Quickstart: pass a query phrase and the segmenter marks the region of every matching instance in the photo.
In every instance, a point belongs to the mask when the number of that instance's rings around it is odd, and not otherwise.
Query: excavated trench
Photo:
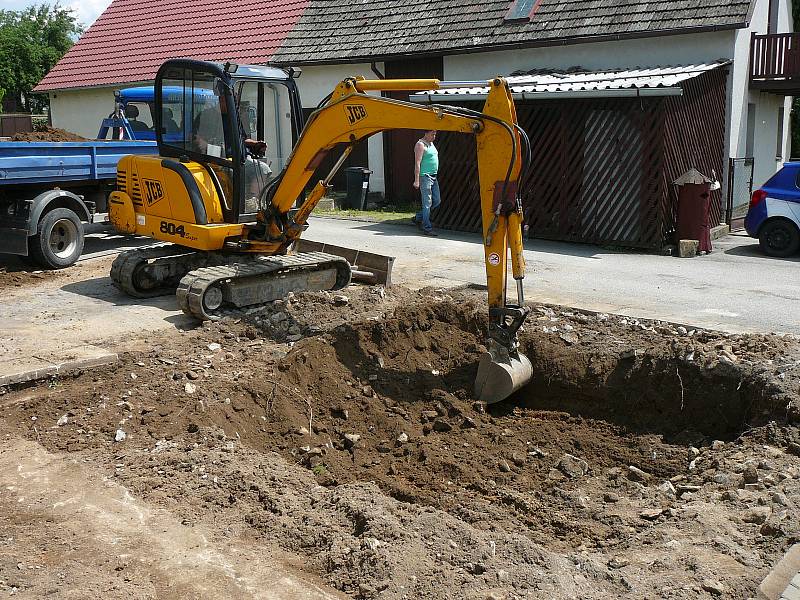
[[[794,422],[799,375],[782,367],[797,363],[797,343],[774,336],[733,336],[539,306],[520,340],[535,369],[532,383],[506,401],[487,407],[473,401],[472,388],[485,330],[484,298],[459,294],[398,292],[392,303],[367,288],[371,314],[350,289],[352,307],[322,295],[299,295],[292,303],[240,322],[221,322],[180,335],[154,340],[147,351],[123,356],[122,363],[35,388],[11,390],[0,403],[2,423],[55,452],[73,453],[107,467],[115,478],[145,500],[171,508],[189,523],[204,522],[273,542],[308,560],[304,566],[355,598],[408,597],[413,575],[415,598],[463,598],[463,590],[515,589],[520,597],[575,597],[566,580],[587,578],[608,597],[623,597],[638,580],[638,598],[664,586],[663,571],[651,576],[647,564],[623,582],[609,560],[621,553],[635,563],[644,551],[657,553],[679,589],[701,572],[681,560],[682,552],[657,549],[682,526],[689,548],[722,528],[685,517],[681,503],[703,486],[717,486],[713,440],[735,440],[744,430],[770,422]],[[268,342],[283,341],[292,329],[308,335],[290,348]],[[713,552],[696,558],[712,572],[724,570]],[[750,453],[757,447],[741,439],[723,446]],[[595,563],[576,562],[576,549],[595,556]],[[733,496],[741,478],[730,466]],[[661,490],[674,484],[673,496],[666,498]],[[659,518],[669,532],[652,529]],[[705,499],[717,503],[720,487]],[[697,469],[690,468],[691,456],[700,456]],[[776,448],[795,442],[770,440]],[[784,549],[775,541],[770,556]]]

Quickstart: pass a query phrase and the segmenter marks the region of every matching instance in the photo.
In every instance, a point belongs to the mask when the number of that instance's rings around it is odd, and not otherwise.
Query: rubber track
[[[185,255],[195,255],[195,251],[191,249],[169,243],[153,245],[133,250],[126,251],[117,256],[112,264],[110,276],[115,286],[130,296],[138,298],[146,298],[167,295],[174,293],[174,287],[161,287],[150,290],[139,290],[134,284],[133,277],[138,267],[153,260],[168,258],[180,259]]]
[[[335,266],[337,270],[337,280],[333,290],[340,289],[349,284],[351,277],[351,269],[349,264],[344,258],[321,252],[310,252],[284,256],[259,256],[252,260],[237,262],[233,264],[200,268],[189,273],[182,279],[176,293],[179,307],[187,314],[201,320],[216,320],[226,316],[235,316],[244,312],[243,308],[250,310],[263,305],[252,305],[248,307],[222,307],[212,312],[207,311],[203,304],[203,296],[209,288],[220,281],[257,276],[274,276],[288,270],[293,271],[297,270],[316,271]]]

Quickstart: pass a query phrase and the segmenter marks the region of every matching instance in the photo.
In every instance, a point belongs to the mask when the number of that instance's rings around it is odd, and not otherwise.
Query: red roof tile
[[[228,60],[245,64],[262,64],[267,62],[300,17],[310,0],[114,0],[82,37],[38,84],[34,91],[38,92],[59,89],[148,81],[153,79],[159,66],[168,58],[194,58],[217,61]]]

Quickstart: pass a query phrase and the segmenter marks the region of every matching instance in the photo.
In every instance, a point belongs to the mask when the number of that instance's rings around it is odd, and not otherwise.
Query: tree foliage
[[[75,39],[83,31],[71,9],[61,7],[58,3],[52,4],[44,3],[16,11],[0,10],[0,86],[8,97],[14,98],[20,106],[27,110],[38,109],[46,102],[46,98],[33,96],[29,93],[73,44]]]

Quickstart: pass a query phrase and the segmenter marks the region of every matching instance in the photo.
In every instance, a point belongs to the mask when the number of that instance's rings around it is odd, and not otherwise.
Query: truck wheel
[[[795,253],[800,247],[800,232],[795,224],[785,219],[776,219],[767,222],[762,228],[759,234],[759,242],[764,252],[770,256],[779,257],[787,257]]]
[[[38,234],[29,239],[29,255],[40,266],[49,269],[60,269],[70,266],[75,263],[82,253],[84,245],[84,233],[82,224],[76,213],[66,208],[56,208],[43,216],[38,225]]]

